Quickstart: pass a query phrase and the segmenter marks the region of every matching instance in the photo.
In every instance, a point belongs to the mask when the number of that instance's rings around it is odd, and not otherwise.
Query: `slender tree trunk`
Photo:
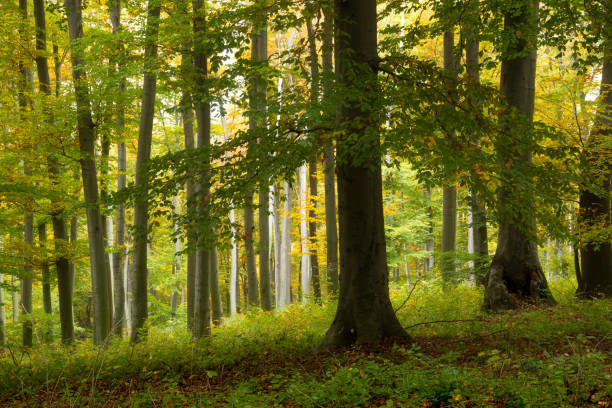
[[[212,321],[215,326],[221,326],[223,319],[223,308],[219,285],[219,275],[218,252],[216,247],[209,252],[211,253],[210,258],[211,265],[210,266],[210,286],[212,310]]]
[[[11,278],[11,283],[12,289],[11,293],[12,315],[12,320],[14,323],[18,321],[19,317],[19,304],[18,297],[19,287],[17,278],[13,275]]]
[[[603,49],[603,64],[601,80],[600,97],[601,109],[585,147],[585,152],[591,168],[589,175],[599,192],[592,188],[584,188],[580,195],[580,214],[582,222],[589,231],[603,231],[594,239],[584,242],[580,252],[580,273],[582,284],[578,289],[578,294],[585,297],[596,297],[601,296],[612,297],[612,237],[610,231],[610,225],[612,224],[610,194],[612,190],[612,166],[609,159],[612,151],[610,144],[612,133],[612,23],[608,23],[604,30],[607,35]],[[612,3],[607,1],[608,6]]]
[[[486,209],[481,199],[476,193],[472,192],[469,202],[472,218],[471,222],[472,234],[472,244],[474,253],[477,257],[474,263],[474,272],[477,283],[484,285],[485,281],[484,276],[489,262],[488,245],[488,239]],[[466,41],[466,70],[472,82],[477,86],[480,82],[479,59],[479,42],[469,24],[465,31]],[[478,0],[473,0],[472,13],[471,17],[474,22],[478,21],[478,12],[479,14]],[[474,101],[475,106],[480,106],[480,101]],[[474,142],[478,143],[477,138]]]
[[[317,193],[317,161],[316,158],[309,162],[309,179],[311,203],[309,215],[309,226],[310,258],[311,274],[315,301],[319,304],[321,297],[321,289],[317,251],[317,224],[316,215]]]
[[[6,322],[4,302],[4,275],[0,272],[0,348],[4,348],[6,341],[5,326]],[[0,251],[4,252],[4,243],[3,238],[4,237],[0,236]]]
[[[455,263],[456,237],[457,199],[456,186],[452,185],[443,186],[443,207],[441,248],[442,252],[441,263],[441,269],[443,280],[447,282],[455,279]],[[444,33],[443,40],[444,72],[450,77],[455,75],[456,67],[454,59],[454,34],[451,30]],[[455,81],[452,79],[448,80],[449,94]],[[446,137],[454,138],[456,134],[452,133]],[[446,176],[452,176],[449,172]]]
[[[208,100],[207,67],[207,60],[202,35],[206,33],[205,5],[203,0],[193,0],[193,16],[194,44],[194,60],[196,91],[194,95],[196,116],[198,127],[196,140],[198,149],[209,149],[210,143],[210,104]],[[206,248],[210,243],[208,227],[204,228],[200,226],[198,230],[196,257],[194,303],[193,339],[197,339],[210,335],[210,279],[211,251]],[[207,219],[208,209],[209,181],[209,167],[208,156],[207,154],[203,164],[204,168],[198,176],[195,195],[197,206],[198,216],[203,219]]]
[[[180,251],[179,226],[175,220],[173,223],[173,228],[175,249],[175,260],[173,264],[172,271],[172,275],[179,275],[181,270]],[[178,303],[179,297],[178,288],[179,288],[177,284],[172,292],[170,302],[171,310],[171,314],[174,319],[177,313]],[[178,204],[178,196],[174,194],[172,201],[172,207],[173,217],[177,217],[179,209]],[[177,148],[178,146],[178,139],[177,141]]]
[[[527,32],[537,27],[537,4],[525,1],[504,16],[504,29],[510,37],[519,37],[510,47],[507,54],[513,56],[502,60],[500,88],[509,107],[501,113],[499,119],[504,131],[522,140],[507,136],[498,142],[496,148],[499,159],[503,182],[498,197],[500,216],[497,249],[487,276],[484,300],[484,308],[490,310],[502,310],[517,307],[515,297],[521,297],[534,301],[554,302],[553,298],[539,262],[535,238],[536,228],[533,216],[533,198],[525,193],[525,189],[518,186],[515,174],[524,170],[532,159],[528,147],[531,138],[535,91],[536,52],[529,44],[534,42]],[[511,213],[508,208],[521,207]]]
[[[238,278],[238,250],[235,237],[236,233],[235,224],[235,211],[231,207],[229,216],[231,232],[231,249],[230,282],[230,311],[231,315],[236,315],[237,311],[237,297],[239,297]]]
[[[42,288],[43,310],[46,314],[51,314],[52,312],[51,295],[50,270],[48,262],[48,255],[46,249],[46,238],[47,234],[46,227],[46,223],[39,223],[38,228],[39,244],[41,251],[42,261],[41,259],[42,282]]]
[[[262,181],[259,190],[259,268],[260,280],[259,285],[262,309],[268,311],[272,309],[269,257],[269,216],[268,212],[269,186],[267,181]],[[251,81],[251,86],[249,92],[249,99],[250,107],[255,113],[250,115],[249,126],[251,131],[257,131],[260,142],[266,137],[267,122],[265,118],[266,106],[266,79],[257,74]],[[267,59],[267,25],[261,23],[254,28],[251,40],[251,59],[265,65]],[[256,270],[255,279],[251,279],[253,272],[250,258],[251,254],[247,252],[247,271],[249,279],[249,301],[257,303],[257,293],[251,294],[252,289],[257,289]],[[248,210],[245,208],[245,215]],[[250,247],[248,251],[253,251]]]
[[[113,330],[116,335],[121,336],[123,332],[123,327],[125,324],[125,296],[123,274],[123,255],[124,251],[126,222],[125,217],[125,207],[123,203],[119,203],[116,208],[115,249],[112,255],[113,287],[114,303]],[[117,166],[118,170],[117,185],[117,192],[122,191],[126,186],[126,174],[127,156],[125,140],[122,139],[117,145]],[[116,119],[116,129],[118,134],[122,135],[125,128],[125,109],[123,99],[126,89],[126,82],[125,77],[121,75],[119,88],[120,98],[119,107]],[[113,34],[118,37],[121,31],[121,0],[111,0],[109,8]],[[116,64],[116,68],[120,74],[124,66],[123,61],[124,45],[119,43],[119,59]]]
[[[160,5],[158,0],[150,0],[148,6],[145,39],[145,50],[144,77],[139,130],[135,185],[143,189],[134,204],[134,225],[135,231],[133,239],[134,243],[132,273],[133,282],[131,286],[133,297],[131,343],[137,342],[143,332],[148,313],[147,296],[147,277],[148,273],[147,260],[147,241],[149,225],[148,220],[148,206],[147,202],[148,194],[148,181],[145,171],[145,165],[150,160],[157,77],[154,67],[157,61],[158,37],[160,14]]]
[[[282,244],[281,231],[280,198],[281,193],[279,183],[273,186],[273,221],[274,243],[274,273],[275,295],[275,304],[278,309],[279,303],[281,275],[281,248]]]
[[[389,298],[388,278],[382,197],[381,152],[378,131],[378,123],[370,106],[374,106],[374,100],[378,92],[377,80],[374,65],[377,58],[376,0],[335,0],[336,32],[335,41],[336,75],[339,84],[352,87],[351,97],[338,107],[339,128],[346,128],[353,141],[342,138],[337,139],[340,252],[341,272],[338,305],[335,318],[317,350],[326,350],[338,346],[379,341],[387,337],[401,337],[408,336],[397,319]],[[353,82],[352,78],[359,78],[359,82]]]
[[[332,140],[324,146],[324,178],[325,212],[326,238],[326,263],[328,294],[335,294],[338,289],[338,238],[336,216],[335,159],[334,146]],[[329,101],[332,95],[332,89],[331,84],[333,72],[333,12],[325,5],[323,9],[324,18],[323,29],[324,27],[322,54],[322,67],[323,73],[322,82],[323,98]],[[327,120],[332,121],[328,116]]]
[[[424,261],[424,271],[426,275],[434,265],[434,243],[433,210],[431,204],[431,190],[430,186],[426,185],[424,187],[424,194],[425,200],[427,204],[426,211],[428,218],[428,228],[427,239],[424,248],[429,254]]]
[[[291,241],[290,214],[292,205],[291,200],[292,196],[291,191],[291,185],[286,179],[284,182],[284,210],[282,215],[281,228],[280,262],[279,281],[279,292],[277,308],[281,309],[287,306],[291,303],[291,275],[290,271],[291,265],[290,251],[291,249]]]
[[[32,303],[32,282],[33,272],[31,264],[32,259],[24,259],[23,276],[21,280],[20,297],[20,309],[25,316],[22,328],[22,343],[24,347],[32,347],[32,323],[31,319]],[[30,78],[31,74],[21,59],[18,64],[19,66],[19,76],[18,97],[19,107],[22,112],[27,109],[28,103],[27,93],[31,83]],[[27,208],[24,217],[24,243],[30,247],[33,245],[34,236],[33,225],[33,216],[30,210]],[[19,0],[19,7],[21,15],[21,22],[19,32],[21,38],[26,44],[25,33],[25,27],[27,23],[27,0]],[[27,163],[24,162],[24,174],[29,177],[32,175]]]
[[[298,200],[300,216],[300,222],[299,226],[300,234],[301,260],[302,301],[305,302],[309,300],[310,296],[311,277],[308,238],[307,205],[308,196],[307,191],[307,168],[305,163],[298,170]]]

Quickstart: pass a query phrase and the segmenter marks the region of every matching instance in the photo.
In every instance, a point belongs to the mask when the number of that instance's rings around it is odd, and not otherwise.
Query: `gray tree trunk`
[[[310,298],[311,277],[308,239],[307,204],[308,197],[307,186],[307,167],[304,163],[298,170],[298,183],[297,196],[299,208],[300,218],[299,228],[300,232],[300,236],[301,258],[300,263],[302,291],[302,301],[307,302]]]
[[[121,336],[123,332],[123,328],[125,324],[125,297],[123,273],[123,259],[125,240],[126,219],[125,214],[125,205],[121,203],[116,206],[115,250],[112,254],[113,288],[114,303],[113,330],[116,335]],[[117,145],[117,167],[118,171],[117,182],[117,192],[122,191],[126,186],[126,171],[127,163],[126,156],[127,154],[125,141],[121,140]],[[114,35],[119,36],[122,28],[121,23],[121,0],[114,0],[110,2],[109,7],[111,22]],[[116,129],[118,134],[123,134],[125,127],[125,108],[122,100],[116,118]],[[123,68],[123,43],[119,47],[120,58],[115,65],[119,73]],[[121,96],[126,92],[126,80],[122,74],[120,81],[119,90]]]
[[[210,252],[210,287],[212,310],[212,321],[215,326],[221,326],[223,319],[223,310],[222,301],[219,284],[219,273],[218,252],[215,246]]]
[[[389,296],[382,196],[381,155],[377,121],[371,108],[378,91],[376,71],[372,68],[378,59],[377,48],[377,16],[375,0],[335,0],[336,34],[335,40],[336,78],[341,85],[351,87],[354,100],[346,100],[338,108],[339,126],[347,129],[353,140],[337,139],[338,208],[339,218],[341,275],[338,305],[335,317],[329,329],[319,345],[317,350],[325,350],[354,343],[376,342],[388,337],[401,337],[408,336],[395,315]],[[359,78],[359,83],[353,82],[350,78]],[[355,135],[359,135],[358,140],[354,140]]]
[[[41,260],[42,282],[42,290],[43,310],[45,314],[52,314],[51,293],[51,283],[50,270],[48,262],[48,256],[46,248],[47,231],[46,230],[46,223],[42,222],[38,226],[39,247],[40,245],[42,259]]]
[[[443,280],[447,282],[451,280],[455,279],[455,262],[456,238],[457,198],[456,187],[452,185],[443,186],[443,212],[442,217],[441,262],[440,264]],[[456,71],[456,67],[454,55],[454,35],[452,31],[444,32],[443,42],[444,72],[450,76],[454,76]],[[448,85],[450,93],[455,81],[449,78]],[[446,136],[452,138],[455,136],[453,131],[452,134]],[[452,176],[450,173],[446,176]]]
[[[488,239],[486,209],[480,197],[476,194],[472,192],[469,202],[472,218],[471,224],[472,232],[472,240],[473,252],[477,257],[474,263],[474,273],[476,278],[476,282],[484,285],[484,277],[489,260],[488,247]],[[472,82],[476,85],[480,83],[479,58],[479,40],[475,36],[469,24],[465,31],[466,43],[466,70]],[[473,22],[477,21],[479,10],[477,1],[474,1],[474,5],[471,9],[472,13],[471,17]],[[476,106],[480,105],[480,101],[475,101]],[[474,141],[478,144],[478,139]]]
[[[277,308],[281,309],[287,306],[291,303],[291,259],[290,255],[291,245],[291,232],[290,215],[292,203],[291,184],[285,179],[283,192],[284,196],[284,209],[281,222],[280,268],[279,275],[279,285],[277,289],[279,291]]]
[[[280,292],[281,284],[280,286],[281,268],[281,248],[282,244],[281,231],[280,198],[281,193],[279,183],[273,186],[273,224],[274,246],[274,273],[275,295],[275,304],[278,308]]]
[[[132,280],[131,288],[133,297],[131,343],[139,341],[141,335],[145,335],[144,327],[148,312],[147,287],[147,277],[148,273],[147,262],[148,212],[148,190],[147,186],[148,182],[144,168],[150,158],[155,104],[157,75],[154,68],[157,60],[157,46],[160,15],[160,6],[158,0],[149,0],[148,7],[145,37],[144,76],[139,130],[135,185],[142,189],[134,203],[134,222]]]
[[[336,215],[336,192],[335,155],[333,142],[329,142],[324,149],[324,178],[325,212],[326,238],[326,264],[328,293],[333,294],[337,293],[338,287],[338,241]],[[323,98],[328,101],[332,95],[331,78],[333,74],[333,14],[327,5],[323,9],[324,18],[323,27],[324,28],[322,54],[322,62],[323,78],[322,82]]]
[[[208,149],[210,145],[210,104],[208,100],[207,67],[207,58],[204,52],[204,45],[202,36],[206,31],[205,8],[203,0],[193,0],[193,28],[195,41],[194,46],[195,92],[194,96],[197,125],[197,149]],[[210,281],[211,251],[204,247],[210,244],[208,228],[199,227],[198,232],[196,256],[194,303],[193,338],[197,339],[210,335]],[[207,157],[202,164],[204,168],[197,178],[195,197],[197,202],[198,217],[206,219],[208,212],[209,178],[209,161]]]
[[[503,181],[498,197],[500,216],[497,249],[487,276],[484,299],[484,308],[488,310],[502,310],[517,307],[515,298],[520,297],[533,301],[554,302],[538,259],[537,244],[535,238],[536,228],[533,216],[533,197],[523,192],[524,188],[518,188],[515,174],[530,163],[531,157],[528,147],[534,110],[536,57],[536,50],[528,46],[528,42],[534,43],[535,34],[530,38],[528,33],[537,27],[537,4],[524,1],[519,8],[504,15],[504,30],[512,39],[518,34],[517,41],[513,42],[506,54],[512,56],[502,60],[500,88],[509,107],[500,114],[499,119],[506,133],[516,134],[520,141],[507,137],[498,142],[496,147],[501,164],[501,177]],[[510,214],[509,208],[520,207]],[[515,111],[521,116],[516,119]]]

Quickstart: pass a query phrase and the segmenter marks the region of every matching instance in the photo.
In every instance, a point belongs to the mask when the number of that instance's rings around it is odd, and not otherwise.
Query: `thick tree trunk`
[[[157,75],[154,68],[157,58],[157,46],[160,15],[160,6],[158,0],[149,0],[148,7],[145,37],[144,76],[139,130],[135,185],[141,189],[134,205],[134,238],[132,273],[131,279],[132,283],[131,288],[133,297],[131,343],[139,341],[141,335],[147,335],[144,331],[148,313],[147,286],[148,279],[147,256],[147,241],[149,225],[148,214],[148,180],[145,171],[145,167],[150,158],[155,104]]]
[[[506,13],[504,21],[505,31],[511,36],[520,36],[507,52],[513,56],[502,61],[500,85],[501,90],[509,107],[498,117],[505,131],[523,140],[518,141],[508,136],[498,142],[496,147],[501,165],[503,183],[498,198],[498,205],[500,209],[500,219],[497,249],[488,273],[485,290],[484,308],[488,310],[502,310],[517,307],[516,298],[522,298],[537,302],[542,301],[549,303],[554,302],[540,264],[537,251],[535,221],[532,216],[533,198],[524,193],[524,188],[518,188],[515,174],[530,163],[531,158],[528,148],[534,111],[536,50],[528,48],[528,42],[534,42],[525,33],[535,28],[537,23],[537,4],[523,2],[518,10]],[[509,209],[517,206],[521,207],[510,214]],[[520,117],[516,117],[517,110]]]
[[[319,345],[317,350],[326,350],[338,346],[379,341],[388,337],[404,337],[408,336],[397,319],[389,298],[388,278],[382,197],[381,155],[376,119],[368,107],[373,106],[378,88],[375,68],[378,57],[377,53],[376,0],[335,0],[335,10],[337,34],[335,39],[336,77],[340,84],[351,87],[354,100],[346,100],[337,108],[340,128],[347,128],[352,140],[340,138],[337,142],[338,196],[341,272],[338,305],[335,318],[325,336]],[[360,78],[358,83],[352,82],[351,78]]]
[[[612,134],[612,37],[612,23],[607,26],[608,37],[605,41],[600,93],[602,107],[585,148],[587,158],[591,167],[591,176],[599,191],[594,191],[585,188],[580,195],[580,213],[582,222],[589,231],[605,231],[596,238],[583,243],[580,253],[581,264],[580,273],[582,284],[578,289],[578,294],[585,297],[612,296],[612,238],[610,234],[611,216],[611,204],[609,196],[612,180],[612,165],[608,159],[611,155],[610,139]]]
[[[338,289],[338,241],[336,215],[335,161],[334,146],[332,140],[325,145],[324,152],[324,178],[325,212],[326,238],[326,263],[328,294],[335,294]],[[326,5],[323,9],[324,18],[323,29],[324,27],[322,54],[322,62],[323,78],[322,82],[323,98],[328,101],[332,95],[331,78],[333,74],[333,21],[332,12]]]
[[[125,324],[125,296],[123,274],[123,257],[125,241],[125,231],[126,227],[125,208],[124,204],[120,203],[116,208],[115,249],[112,254],[113,288],[114,303],[113,330],[116,335],[121,336],[123,332],[123,327]],[[127,153],[125,141],[121,137],[121,141],[117,145],[117,167],[118,171],[117,182],[117,192],[122,191],[126,186],[126,167],[127,163],[126,158]],[[121,0],[114,0],[110,2],[109,8],[112,27],[114,35],[119,36],[121,29]],[[125,128],[125,108],[121,100],[116,119],[116,129],[118,134],[122,135]],[[120,58],[116,65],[119,73],[123,68],[123,44],[119,44],[119,50]],[[126,90],[126,81],[122,74],[119,89],[120,95],[124,94]]]
[[[455,260],[456,242],[457,196],[456,187],[452,185],[443,186],[443,210],[442,219],[441,260],[440,265],[443,281],[448,282],[455,279]],[[456,69],[454,54],[454,35],[452,31],[446,31],[443,36],[443,47],[444,71],[449,77],[448,81],[449,93],[450,93],[455,82],[452,78],[455,75]],[[446,137],[455,138],[454,131]],[[449,172],[447,176],[453,176]]]
[[[193,54],[195,74],[195,91],[194,95],[196,116],[198,126],[196,143],[198,149],[208,149],[210,145],[210,104],[208,100],[207,67],[207,60],[202,35],[206,33],[205,5],[203,0],[193,0],[193,29],[195,41]],[[193,338],[197,339],[210,335],[210,284],[211,250],[204,248],[211,244],[208,235],[213,233],[207,228],[199,227],[197,241],[195,276]],[[208,212],[209,178],[210,166],[207,154],[203,164],[203,168],[198,175],[196,185],[195,199],[197,206],[198,217],[206,220]]]

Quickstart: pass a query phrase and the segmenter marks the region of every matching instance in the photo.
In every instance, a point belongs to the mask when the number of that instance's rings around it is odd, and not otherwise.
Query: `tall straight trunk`
[[[111,328],[111,306],[109,302],[108,272],[106,262],[99,204],[97,173],[94,157],[95,153],[95,140],[94,125],[92,118],[89,93],[84,60],[83,50],[79,43],[83,37],[83,27],[80,0],[65,0],[64,4],[67,11],[69,32],[71,44],[71,51],[72,69],[76,103],[79,141],[81,156],[80,160],[83,184],[84,198],[87,205],[87,218],[93,293],[94,313],[94,344],[101,344],[108,338]]]
[[[212,311],[212,321],[215,326],[220,326],[223,321],[223,310],[222,301],[219,284],[219,274],[218,251],[216,246],[210,252],[210,287]]]
[[[195,269],[196,263],[196,235],[194,229],[186,226],[187,250],[187,262],[186,266],[187,278],[187,325],[190,330],[193,328],[194,304]],[[185,79],[180,102],[185,149],[187,150],[195,148],[193,102],[191,92],[191,83]],[[181,62],[180,71],[183,79],[193,78],[193,71],[192,44],[190,39],[186,39],[181,50]],[[195,191],[195,180],[189,177],[186,182],[186,204],[185,209],[189,219],[196,213]],[[181,14],[181,23],[186,33],[190,28],[189,0],[181,0],[179,9]]]
[[[441,251],[442,249],[441,268],[442,276],[444,281],[449,281],[455,278],[456,227],[457,209],[457,197],[456,186],[452,185],[443,186],[443,205],[442,230]],[[448,31],[443,34],[443,42],[444,72],[450,77],[455,75],[456,69],[454,58],[454,32]],[[449,92],[453,86],[454,80],[449,78],[448,82]],[[454,132],[446,137],[454,138]],[[447,176],[452,176],[449,172]]]
[[[291,303],[291,274],[290,270],[291,266],[291,260],[290,256],[291,246],[291,235],[290,215],[292,203],[291,184],[285,179],[283,192],[284,196],[284,209],[281,222],[281,232],[279,285],[278,289],[279,293],[278,298],[277,308],[281,309],[287,306]]]
[[[309,175],[310,195],[311,201],[309,213],[309,232],[310,258],[311,276],[315,301],[320,303],[321,295],[321,289],[317,251],[317,224],[316,215],[317,193],[317,162],[316,158],[309,162]]]
[[[4,275],[0,272],[0,348],[4,347],[6,342],[5,327],[6,320],[5,316],[4,297]],[[3,251],[2,242],[1,243],[2,238],[0,236],[0,248],[1,246]]]
[[[106,276],[108,288],[110,289],[107,293],[110,312],[111,323],[113,319],[113,295],[112,291],[113,287],[112,279],[113,275],[113,271],[110,256],[107,250],[110,241],[112,245],[112,219],[107,214],[108,209],[104,203],[108,202],[109,198],[108,187],[107,182],[109,170],[110,140],[107,132],[103,132],[101,139],[101,146],[99,159],[100,165],[100,197],[102,204],[101,218],[102,217],[101,223],[104,247],[104,256],[106,264],[106,268],[108,272]]]
[[[194,77],[195,87],[194,95],[196,116],[198,126],[197,131],[197,148],[208,150],[210,145],[210,103],[208,99],[207,66],[207,59],[202,35],[206,32],[205,5],[203,0],[193,0],[193,13],[194,51],[193,56],[195,73]],[[195,275],[193,338],[197,339],[210,335],[210,263],[211,251],[205,247],[211,243],[206,235],[213,233],[207,228],[198,227]],[[209,179],[210,165],[207,153],[203,163],[203,169],[197,177],[195,197],[197,204],[197,214],[199,218],[206,219],[208,212]]]
[[[424,248],[429,254],[424,261],[424,273],[427,274],[434,265],[434,244],[433,211],[431,204],[431,187],[425,184],[424,189],[424,194],[425,200],[427,204],[426,211],[428,218],[428,226],[427,239],[425,243]]]
[[[259,286],[262,309],[268,311],[272,309],[269,257],[269,216],[268,212],[269,186],[267,181],[261,181],[259,188],[258,200],[259,206],[258,214],[259,220],[259,269],[260,279]],[[259,141],[266,137],[267,124],[266,117],[266,80],[260,75],[255,75],[251,80],[249,92],[249,102],[252,113],[249,118],[249,127],[251,131],[257,132]],[[254,27],[251,39],[251,59],[261,64],[265,64],[267,60],[267,25],[260,23]],[[257,293],[251,294],[251,290],[257,289],[256,271],[253,271],[254,264],[250,265],[252,248],[249,247],[247,253],[247,270],[249,281],[249,302],[257,301]],[[253,272],[256,277],[252,280]],[[249,148],[255,148],[252,144]],[[245,214],[249,211],[245,208]],[[252,241],[248,244],[252,246]]]
[[[14,323],[18,321],[19,317],[19,304],[18,297],[19,289],[18,280],[14,274],[11,278],[11,285],[12,289],[11,294],[12,316],[12,320]]]
[[[274,274],[275,296],[275,304],[277,308],[279,303],[280,290],[281,256],[281,226],[280,203],[280,185],[276,183],[273,187],[272,207],[273,219],[274,252]]]
[[[236,315],[237,311],[237,297],[239,297],[238,278],[238,250],[235,235],[236,235],[235,222],[235,210],[231,207],[229,216],[231,232],[231,248],[230,281],[230,311],[231,315]]]
[[[73,292],[70,268],[70,263],[65,256],[60,255],[55,262],[57,274],[61,330],[63,343],[70,343],[74,336],[74,331],[72,305]],[[45,7],[44,0],[33,0],[36,31],[36,44],[37,52],[36,63],[39,82],[40,92],[47,97],[51,95],[51,88],[47,56]],[[58,254],[63,253],[62,248],[68,240],[64,216],[64,210],[59,202],[53,202],[52,222],[54,237],[55,248]],[[51,154],[47,158],[49,177],[53,185],[59,184],[60,168],[57,157]],[[61,75],[59,60],[55,60],[56,96],[58,96],[61,79]],[[47,277],[47,283],[43,288],[43,293],[48,292],[45,308],[50,313],[51,308],[50,289]],[[50,125],[53,124],[52,112],[45,112]],[[39,236],[46,235],[46,230],[42,232],[43,223],[39,227]]]
[[[174,220],[173,225],[174,240],[175,248],[174,247],[175,255],[175,260],[172,267],[172,275],[179,275],[181,270],[180,253],[179,224]],[[174,288],[171,294],[170,304],[172,317],[175,318],[177,311],[179,296],[178,290],[179,288],[177,284]],[[178,216],[179,207],[178,206],[178,196],[174,194],[172,201],[172,209],[173,217]],[[177,144],[178,146],[178,139]]]
[[[332,140],[324,146],[324,185],[325,207],[326,243],[326,262],[328,294],[335,294],[338,289],[338,241],[336,215],[336,184],[335,159],[334,146]],[[329,100],[332,95],[331,78],[333,74],[333,14],[329,7],[323,6],[324,21],[323,26],[322,68],[323,74],[322,87],[324,100]],[[325,119],[332,120],[329,117]]]
[[[43,310],[45,314],[52,314],[51,293],[51,282],[50,270],[48,262],[48,255],[46,249],[46,235],[47,237],[46,223],[42,222],[38,226],[39,247],[40,245],[42,259],[41,260],[42,282],[42,290]]]
[[[471,242],[476,259],[474,263],[474,271],[477,283],[484,285],[484,277],[489,260],[488,255],[488,239],[486,209],[484,204],[478,194],[472,192],[469,202],[472,217],[471,224],[472,231]],[[466,44],[466,70],[472,82],[476,85],[480,84],[479,54],[479,40],[475,35],[469,24],[465,30]],[[478,0],[473,0],[473,6],[470,8],[472,21],[477,21],[479,11]],[[480,106],[480,101],[474,101],[475,106]],[[477,139],[473,138],[476,143],[478,143]]]
[[[249,190],[245,199],[244,215],[244,241],[247,276],[247,301],[249,305],[257,306],[259,301],[256,262],[254,249],[253,238],[255,229],[254,224],[253,197],[253,191]]]
[[[601,108],[586,145],[585,152],[591,168],[589,176],[600,191],[593,191],[594,189],[584,188],[580,195],[580,213],[582,221],[589,230],[608,230],[595,239],[584,242],[580,252],[580,273],[582,285],[578,286],[578,294],[587,297],[594,297],[601,296],[612,297],[612,238],[610,234],[611,212],[610,192],[612,191],[612,166],[609,160],[611,150],[610,143],[612,132],[612,23],[608,22],[605,28],[606,37],[603,48],[603,64],[600,90]],[[607,5],[611,5],[612,1],[607,1]]]
[[[498,141],[496,148],[500,163],[502,184],[498,197],[500,216],[497,249],[488,273],[485,290],[484,308],[490,310],[502,310],[516,307],[516,296],[535,301],[554,302],[538,258],[535,221],[533,217],[533,197],[523,191],[530,190],[518,187],[515,173],[524,171],[531,161],[531,155],[528,147],[531,136],[534,108],[536,57],[536,50],[532,48],[535,41],[535,30],[537,26],[537,3],[524,1],[504,15],[504,31],[511,37],[518,36],[517,41],[511,43],[506,55],[511,55],[502,60],[500,84],[500,89],[509,107],[500,113],[499,120],[505,133],[512,133],[522,140],[506,137]],[[508,213],[508,209],[519,206],[514,213]]]
[[[157,60],[159,22],[160,18],[160,7],[159,0],[150,0],[148,4],[146,29],[145,33],[144,78],[143,84],[136,167],[135,185],[142,189],[134,204],[134,240],[131,285],[133,297],[131,343],[138,342],[143,331],[148,312],[147,288],[148,278],[147,253],[147,241],[149,225],[148,214],[148,181],[145,172],[145,165],[150,160],[155,102],[157,77],[154,66]]]
[[[32,347],[32,323],[31,319],[32,303],[32,280],[33,272],[31,264],[32,259],[24,259],[23,276],[21,280],[20,297],[20,309],[25,316],[22,328],[22,343],[24,347]],[[26,111],[28,103],[27,93],[31,83],[30,78],[31,74],[21,59],[19,63],[18,99],[20,111]],[[30,210],[27,208],[24,218],[24,241],[28,246],[32,246],[34,238],[33,223],[33,216]],[[19,7],[21,15],[21,22],[19,30],[19,34],[24,44],[28,42],[25,36],[25,27],[27,23],[27,0],[19,0]],[[27,163],[24,162],[24,173],[27,177],[32,175]]]
[[[345,128],[352,137],[345,139],[341,137],[337,140],[338,207],[339,213],[340,250],[341,272],[338,305],[333,323],[317,348],[321,350],[357,343],[376,342],[388,337],[401,337],[408,336],[397,319],[390,301],[389,294],[382,196],[382,179],[380,161],[382,157],[376,117],[371,109],[378,91],[376,73],[372,62],[378,60],[377,49],[377,29],[376,0],[335,0],[336,27],[335,46],[336,76],[338,83],[351,88],[350,97],[338,106],[339,128]],[[360,78],[357,83],[350,78]]]
[[[125,215],[125,207],[122,202],[116,206],[115,250],[112,254],[113,290],[114,302],[113,313],[113,330],[116,335],[121,336],[123,332],[123,327],[125,323],[125,297],[123,273],[123,255],[124,251],[126,222]],[[122,139],[117,145],[117,166],[118,170],[117,183],[117,192],[122,191],[126,186],[126,178],[127,156],[125,140]],[[109,9],[113,33],[118,38],[121,31],[121,0],[112,0],[109,5]],[[125,128],[125,107],[122,98],[120,98],[120,104],[115,121],[116,130],[118,134],[122,135]],[[119,59],[116,63],[116,69],[120,74],[123,68],[123,56],[124,48],[123,44],[118,44]],[[126,89],[126,81],[123,74],[120,79],[119,92],[120,96],[124,96]]]
[[[311,277],[308,239],[307,204],[308,197],[307,188],[307,168],[305,163],[298,170],[298,192],[297,190],[300,218],[299,228],[300,234],[301,260],[300,259],[301,267],[302,301],[305,302],[309,300],[310,296]]]

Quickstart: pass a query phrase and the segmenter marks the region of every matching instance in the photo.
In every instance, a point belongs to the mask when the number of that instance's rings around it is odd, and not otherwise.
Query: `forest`
[[[2,0],[0,7],[0,407],[612,407],[612,0],[208,0],[85,0]]]

